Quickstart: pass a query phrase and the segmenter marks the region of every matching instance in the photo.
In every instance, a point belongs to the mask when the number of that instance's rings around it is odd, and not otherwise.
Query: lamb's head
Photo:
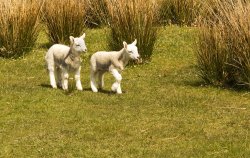
[[[86,52],[87,50],[86,44],[85,43],[85,39],[84,41],[86,34],[85,36],[85,32],[81,37],[74,38],[73,36],[70,36],[71,47],[74,51],[81,52]]]
[[[139,60],[140,56],[138,52],[138,49],[136,45],[137,44],[137,40],[135,39],[136,40],[132,43],[130,44],[128,44],[124,41],[123,43],[124,47],[127,51],[129,55],[130,58],[134,60]]]

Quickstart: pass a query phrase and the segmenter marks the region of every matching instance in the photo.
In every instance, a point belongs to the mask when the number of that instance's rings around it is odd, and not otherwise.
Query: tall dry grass
[[[0,0],[0,56],[5,57],[17,57],[21,56],[30,50],[34,45],[37,39],[39,31],[39,15],[43,1],[33,0],[10,0],[8,1],[4,0]]]
[[[164,24],[164,25],[168,24],[187,25],[189,26],[196,22],[196,20],[200,13],[201,9],[201,1],[199,0],[159,0],[160,7],[159,8],[160,23]]]
[[[86,0],[88,6],[87,11],[87,26],[91,28],[99,27],[108,23],[107,21],[108,17],[107,4],[105,1],[106,0]]]
[[[118,50],[122,48],[122,41],[125,41],[129,43],[137,39],[138,43],[137,45],[142,59],[146,60],[150,60],[153,50],[157,37],[157,32],[158,28],[154,26],[157,21],[157,15],[156,4],[150,0],[146,2],[143,0],[106,0],[108,11],[108,20],[110,28],[110,32],[109,36],[108,41],[110,48],[114,50]]]
[[[49,1],[47,0],[44,5],[43,10],[42,18],[47,27],[47,33],[52,43],[68,43],[69,41],[69,37],[70,35],[74,36],[78,36],[81,35],[84,29],[86,20],[86,10],[87,6],[85,0],[51,0]]]
[[[201,23],[198,47],[197,55],[198,65],[200,75],[206,82],[211,83],[215,85],[228,86],[244,86],[250,88],[250,5],[249,1],[246,2],[241,0],[225,1],[215,0],[215,5],[207,8],[209,15]]]

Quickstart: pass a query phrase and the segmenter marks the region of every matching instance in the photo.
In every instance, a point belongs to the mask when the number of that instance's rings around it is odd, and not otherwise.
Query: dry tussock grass
[[[0,18],[0,56],[5,57],[16,57],[21,56],[25,53],[29,51],[35,43],[38,36],[39,30],[39,15],[43,1],[31,0],[12,0],[8,1],[2,0],[0,2],[0,13],[1,11]]]
[[[110,28],[110,32],[108,40],[109,46],[114,50],[118,50],[122,48],[122,41],[127,41],[128,43],[132,42],[136,38],[138,42],[138,46],[141,56],[145,60],[150,60],[157,37],[157,32],[158,28],[154,26],[157,21],[157,9],[156,11],[157,6],[155,2],[150,0],[146,2],[146,4],[144,0],[132,0],[134,1],[126,0],[106,0],[108,11],[108,20]]]
[[[69,41],[69,37],[70,35],[75,36],[79,36],[83,31],[85,26],[86,18],[86,10],[87,6],[85,0],[63,0],[65,1],[57,0],[49,0],[51,1],[46,1],[44,6],[43,9],[43,13],[42,18],[47,27],[47,32],[51,42],[54,43],[68,43]]]
[[[202,4],[200,0],[159,0],[160,5],[159,8],[160,23],[165,25],[168,24],[177,24],[182,26],[183,25],[187,25],[189,26],[195,23],[200,13]]]
[[[237,86],[242,85],[250,88],[250,20],[250,3],[240,0],[229,1],[225,1],[215,0],[215,5],[207,8],[209,14],[201,24],[200,31],[199,41],[198,45],[199,47],[197,55],[199,72],[201,77],[207,82],[217,85],[226,86]]]

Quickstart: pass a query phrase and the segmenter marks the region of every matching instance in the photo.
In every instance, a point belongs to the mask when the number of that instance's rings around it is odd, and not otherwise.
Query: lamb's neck
[[[118,52],[119,54],[119,61],[122,62],[124,67],[127,65],[130,59],[130,58],[126,49],[123,48],[122,50]]]
[[[69,58],[73,61],[78,60],[76,59],[80,59],[80,53],[76,51],[74,51],[71,47],[67,56]]]
[[[69,68],[74,70],[78,69],[81,63],[80,54],[79,52],[74,51],[71,49],[70,49],[68,54],[65,58],[64,61],[65,59],[65,63],[68,67]]]

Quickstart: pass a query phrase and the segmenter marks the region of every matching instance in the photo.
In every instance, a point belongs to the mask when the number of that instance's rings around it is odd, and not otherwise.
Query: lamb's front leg
[[[52,88],[57,88],[56,82],[55,78],[54,71],[49,71],[50,81],[50,85],[51,83]]]
[[[121,83],[122,77],[120,73],[119,73],[117,69],[112,69],[111,72],[114,77],[115,77],[116,81],[117,82],[113,83],[112,88],[111,86],[112,91],[117,92],[115,93],[121,94],[122,92],[121,87]]]
[[[75,73],[75,78],[77,90],[83,91],[81,90],[83,90],[82,85],[80,79],[80,73],[81,67],[79,67],[79,68]]]
[[[62,86],[63,90],[68,90],[68,81],[69,75],[67,70],[65,69],[63,69],[62,72]]]
[[[112,62],[113,66],[116,68],[120,69],[122,72],[124,69],[124,67],[122,63],[116,59],[113,59]]]

